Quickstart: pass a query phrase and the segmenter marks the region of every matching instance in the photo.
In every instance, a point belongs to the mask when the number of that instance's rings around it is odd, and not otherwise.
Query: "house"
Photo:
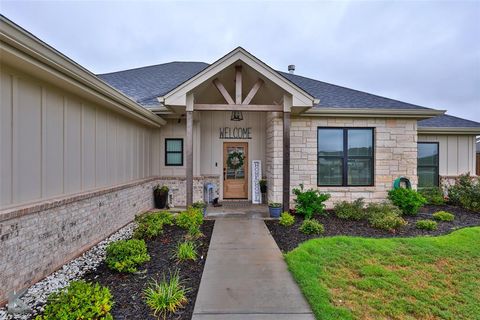
[[[153,207],[152,190],[157,184],[170,186],[172,206],[184,206],[204,198],[205,185],[215,186],[219,199],[242,199],[259,203],[258,179],[265,177],[268,184],[268,201],[281,202],[286,209],[292,202],[291,189],[301,184],[332,194],[331,202],[362,197],[369,201],[382,201],[397,177],[407,177],[415,188],[441,185],[466,172],[475,173],[475,136],[480,134],[480,123],[447,115],[442,111],[377,96],[289,73],[277,71],[242,48],[235,49],[211,64],[195,62],[174,62],[99,75],[93,74],[3,16],[0,20],[1,97],[0,114],[0,253],[0,304],[11,292],[28,286],[49,274],[132,220],[135,215]]]

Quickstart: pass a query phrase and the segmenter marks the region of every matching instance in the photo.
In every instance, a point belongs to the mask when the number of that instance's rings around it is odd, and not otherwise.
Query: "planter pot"
[[[279,218],[282,211],[282,208],[280,207],[269,207],[269,211],[270,217],[275,218]]]
[[[162,209],[164,209],[166,206],[167,201],[168,197],[168,192],[154,191],[154,200],[155,208]]]

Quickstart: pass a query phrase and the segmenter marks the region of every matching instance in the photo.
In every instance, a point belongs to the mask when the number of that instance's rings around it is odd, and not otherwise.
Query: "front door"
[[[224,180],[223,187],[224,191],[223,198],[230,199],[244,199],[248,198],[248,142],[224,142],[223,152],[224,156]]]

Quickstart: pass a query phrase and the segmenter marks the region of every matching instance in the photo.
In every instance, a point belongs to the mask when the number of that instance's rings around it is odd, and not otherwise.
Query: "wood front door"
[[[248,198],[248,142],[224,142],[223,151],[224,162],[223,177],[224,175],[223,187],[224,193],[222,198],[231,199],[244,199]],[[243,165],[237,168],[234,166],[230,166],[227,164],[229,155],[235,152],[243,154]]]

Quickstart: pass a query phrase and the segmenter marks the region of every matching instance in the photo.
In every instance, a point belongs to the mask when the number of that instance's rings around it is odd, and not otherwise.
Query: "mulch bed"
[[[474,226],[480,225],[480,213],[471,212],[462,208],[448,205],[437,206],[429,205],[423,207],[417,216],[409,216],[403,217],[409,224],[402,228],[395,233],[373,228],[365,221],[356,221],[340,219],[335,216],[334,212],[328,211],[327,216],[317,216],[314,218],[324,225],[325,229],[325,233],[321,236],[315,235],[307,235],[302,233],[298,230],[303,221],[302,217],[296,216],[296,221],[294,225],[290,227],[285,227],[280,225],[277,220],[267,220],[265,222],[280,249],[284,252],[288,252],[297,247],[300,243],[313,238],[342,235],[379,238],[394,237],[406,237],[430,235],[439,235],[446,234],[463,227]],[[434,231],[419,230],[415,226],[416,221],[426,219],[433,219],[432,214],[439,210],[447,211],[455,215],[455,220],[451,222],[444,222],[438,221],[438,229]]]
[[[138,272],[134,274],[124,274],[109,270],[104,262],[93,272],[86,275],[85,280],[99,283],[109,288],[115,303],[111,313],[116,320],[129,319],[158,319],[152,313],[150,308],[145,304],[143,292],[151,279],[162,280],[164,273],[166,278],[177,269],[185,287],[191,290],[187,293],[188,303],[185,308],[181,309],[175,314],[171,314],[167,319],[191,319],[201,279],[214,224],[214,221],[204,221],[201,230],[204,236],[196,241],[198,254],[201,259],[179,263],[172,257],[178,242],[182,241],[186,231],[176,226],[165,226],[163,234],[153,239],[146,241],[151,260],[138,268]]]

